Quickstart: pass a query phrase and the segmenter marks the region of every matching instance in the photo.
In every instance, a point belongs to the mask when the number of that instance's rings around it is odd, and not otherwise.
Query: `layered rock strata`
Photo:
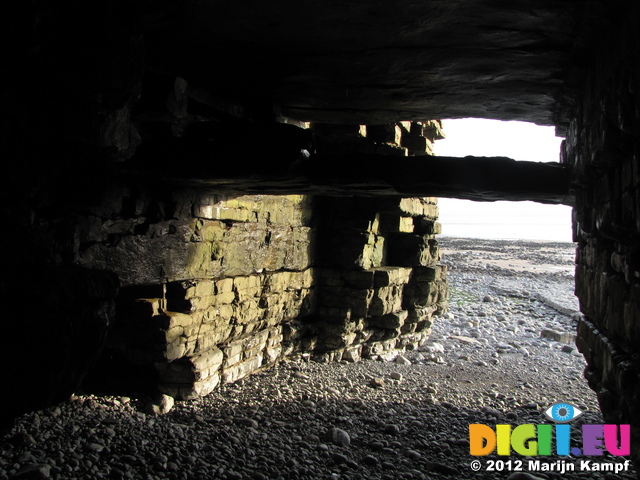
[[[437,203],[435,198],[314,197],[302,195],[248,195],[234,196],[184,189],[170,192],[122,190],[113,193],[113,200],[93,210],[77,227],[77,261],[86,268],[114,271],[123,285],[117,299],[116,322],[109,336],[108,350],[132,364],[150,367],[160,392],[185,400],[206,394],[222,382],[233,382],[291,355],[303,355],[324,361],[358,361],[361,357],[391,356],[396,352],[419,347],[428,336],[434,316],[445,311],[447,304],[446,267],[439,265]],[[351,130],[338,126],[318,126],[321,148],[329,150],[386,149],[402,156],[428,153],[432,141],[442,136],[438,122],[380,126],[379,131],[401,131],[398,137],[375,140],[364,135],[366,128]],[[403,147],[405,138],[422,138],[420,152]]]
[[[577,203],[574,213],[574,235],[578,245],[576,275],[576,291],[584,316],[579,325],[577,343],[588,363],[585,375],[597,395],[606,420],[611,423],[630,423],[632,427],[632,454],[637,465],[640,458],[640,413],[637,407],[640,397],[638,347],[640,340],[640,221],[640,157],[640,115],[637,108],[640,88],[640,73],[625,62],[627,58],[636,58],[640,49],[639,23],[640,11],[636,4],[618,1],[608,17],[609,27],[593,57],[597,59],[586,78],[584,100],[571,124],[563,153],[564,161],[574,166],[577,185]]]

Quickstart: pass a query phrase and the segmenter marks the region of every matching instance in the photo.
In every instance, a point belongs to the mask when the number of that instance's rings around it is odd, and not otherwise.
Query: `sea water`
[[[571,207],[559,205],[546,205],[530,202],[477,202],[449,199],[440,199],[440,222],[443,226],[442,235],[469,238],[502,239],[572,242]],[[556,136],[554,127],[544,127],[525,122],[505,122],[484,119],[468,118],[442,121],[446,138],[435,142],[435,155],[461,157],[469,155],[476,156],[504,156],[519,160],[542,162],[557,162],[559,158],[560,146],[562,139]]]
[[[469,238],[548,241],[559,242],[572,242],[571,207],[560,205],[546,205],[527,201],[521,202],[477,202],[444,198],[439,198],[439,205],[440,216],[438,221],[442,224],[442,236]]]

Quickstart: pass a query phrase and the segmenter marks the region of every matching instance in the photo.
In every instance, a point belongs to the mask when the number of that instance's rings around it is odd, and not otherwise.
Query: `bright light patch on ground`
[[[535,240],[572,241],[571,226],[571,207],[557,205],[546,205],[529,202],[475,202],[463,200],[441,198],[439,202],[440,208],[440,221],[443,226],[443,235],[470,238],[517,239]],[[542,162],[558,162],[562,138],[556,137],[554,127],[543,127],[524,122],[505,122],[493,120],[467,118],[469,119],[443,120],[443,129],[447,138],[436,142],[434,149],[436,155],[463,157],[468,155],[479,156],[504,156],[519,160]]]

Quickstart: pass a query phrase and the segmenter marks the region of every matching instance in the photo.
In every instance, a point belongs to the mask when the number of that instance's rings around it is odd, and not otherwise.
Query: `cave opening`
[[[638,168],[639,4],[625,1],[483,2],[398,2],[381,9],[364,0],[318,7],[311,2],[258,3],[184,2],[111,2],[98,10],[76,0],[61,8],[34,2],[21,8],[8,31],[12,41],[2,122],[3,151],[9,160],[2,178],[4,331],[3,384],[9,387],[1,424],[12,432],[1,439],[0,476],[15,478],[263,478],[346,478],[495,478],[495,472],[469,471],[469,423],[537,424],[550,402],[567,401],[584,410],[573,388],[580,385],[573,340],[588,364],[583,373],[603,413],[589,407],[575,424],[630,424],[634,442],[631,457],[639,464],[640,224],[640,176]],[[480,200],[525,200],[572,205],[572,235],[576,242],[575,286],[538,259],[554,257],[553,249],[519,262],[509,258],[536,250],[531,241],[503,240],[500,247],[475,239],[460,246],[472,260],[464,269],[452,261],[451,298],[446,298],[447,265],[439,261],[441,227],[434,197]],[[432,156],[428,135],[439,135],[438,120],[467,116],[525,120],[555,127],[564,137],[560,162],[518,162],[498,157]],[[148,375],[168,396],[197,399],[176,404],[166,415],[149,417],[125,398],[73,395],[106,342],[104,338],[130,297],[126,312],[144,311],[125,336],[124,352],[144,355],[159,377]],[[277,122],[286,117],[349,137],[345,151],[312,153],[308,136]],[[313,253],[314,213],[343,224],[324,232],[322,263]],[[566,315],[549,303],[569,286],[580,299],[580,314]],[[388,356],[399,345],[402,351],[393,362],[354,361]],[[584,471],[567,475],[551,471],[542,476],[569,478],[601,475]],[[608,456],[593,464],[618,467],[627,461]],[[616,470],[615,478],[631,478],[632,469]],[[485,135],[477,144],[497,144],[493,135]],[[491,376],[486,392],[473,387]],[[391,145],[372,145],[375,134]],[[536,287],[542,277],[551,295]]]

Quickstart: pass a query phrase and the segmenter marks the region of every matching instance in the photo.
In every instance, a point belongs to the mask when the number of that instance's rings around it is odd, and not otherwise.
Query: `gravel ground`
[[[376,479],[515,479],[636,478],[632,467],[618,474],[588,471],[562,472],[530,471],[527,458],[518,455],[477,457],[469,455],[469,423],[514,425],[550,423],[542,413],[552,404],[567,401],[585,412],[573,422],[572,434],[578,434],[581,423],[602,423],[595,396],[581,376],[585,363],[570,339],[556,336],[574,332],[578,305],[572,294],[574,244],[561,244],[488,241],[441,238],[445,263],[450,264],[451,310],[435,322],[429,343],[419,351],[407,352],[392,362],[364,361],[354,364],[321,364],[301,359],[284,362],[273,368],[221,388],[204,399],[179,403],[166,415],[144,414],[146,399],[133,394],[114,396],[79,394],[64,404],[20,417],[12,431],[1,440],[0,478],[23,479]],[[578,465],[575,457],[531,457],[552,464],[558,461]],[[512,475],[519,462],[536,477]],[[594,459],[609,464],[626,460],[606,455]],[[470,464],[480,459],[480,471],[474,472]],[[493,461],[498,471],[488,471]],[[512,460],[511,465],[495,462]]]

